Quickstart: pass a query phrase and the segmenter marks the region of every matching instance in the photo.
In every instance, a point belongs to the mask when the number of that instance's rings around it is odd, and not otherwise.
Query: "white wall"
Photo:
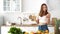
[[[1,34],[1,26],[3,23],[3,13],[4,15],[3,8],[3,0],[0,0],[0,34]]]
[[[22,3],[23,8],[22,9],[22,13],[33,13],[38,14],[40,10],[40,7],[42,3],[45,3],[53,9],[53,10],[48,11],[51,13],[51,17],[53,17],[60,18],[60,14],[59,16],[60,12],[59,8],[60,4],[59,5],[60,1],[58,0],[55,1],[57,2],[53,2],[56,0],[49,0],[48,2],[45,0],[22,0],[23,5]],[[7,21],[18,22],[18,19],[17,19],[20,15],[21,17],[21,13],[17,12],[8,12],[4,14],[6,20],[4,20],[6,21],[9,20]]]
[[[60,18],[60,14],[59,16],[60,12],[60,0],[49,0],[48,3],[49,4],[47,4],[47,0],[22,0],[23,2],[22,1],[22,6],[23,6],[21,11],[24,12],[31,13],[29,12],[33,13],[37,13],[36,14],[40,11],[40,7],[42,3],[46,3],[48,6],[50,6],[50,8],[54,9],[49,11],[51,13],[52,17],[55,17]],[[18,21],[17,19],[19,15],[20,17],[21,15],[21,13],[17,12],[4,12],[3,9],[3,0],[0,0],[0,15],[1,19],[4,14],[5,21],[19,22]],[[1,21],[0,21],[1,23],[0,24],[4,23]],[[2,16],[1,17],[1,15],[2,15]]]
[[[22,7],[23,12],[25,12],[30,13],[28,12],[33,13],[37,13],[41,10],[40,9],[41,4],[46,3],[47,5],[47,1],[45,0],[24,0],[22,1],[23,5],[22,3],[23,9]]]
[[[28,16],[28,13],[33,13],[37,14],[40,10],[40,7],[42,3],[46,3],[47,5],[47,1],[45,0],[22,0],[22,5],[23,9],[22,7],[22,13],[25,13],[23,12],[27,13]],[[14,22],[18,22],[18,19],[17,18],[22,15],[21,14],[20,12],[8,12],[4,14],[5,18],[5,23],[7,21]]]
[[[50,11],[48,12],[50,12],[52,17],[55,17],[60,18],[60,14],[59,16],[60,12],[60,0],[48,0],[48,3],[47,1],[49,8],[50,6]]]
[[[60,15],[59,15],[60,14],[60,10],[59,9],[60,9],[59,5],[60,6],[59,2],[60,3],[60,0],[50,0],[48,2],[46,0],[22,0],[22,5],[23,5],[22,12],[27,12],[27,13],[30,13],[31,12],[32,13],[38,14],[39,11],[40,11],[40,7],[42,3],[46,3],[49,6],[54,9],[49,11],[51,14],[52,17],[57,17],[57,18],[60,18]],[[5,18],[7,20],[9,19],[10,21],[16,21],[17,19],[16,20],[14,18],[16,18],[18,15],[22,15],[19,12],[5,12],[3,11],[3,0],[0,0],[0,7],[1,9],[0,9],[0,15],[3,15],[7,17]],[[12,16],[15,15],[14,18]],[[10,19],[10,18],[12,18]],[[54,2],[55,1],[55,2]],[[47,3],[48,3],[48,4]],[[7,16],[6,15],[7,15]],[[8,18],[7,18],[8,17]]]
[[[22,13],[18,12],[8,12],[4,14],[5,24],[6,22],[7,21],[13,23],[19,23],[19,17],[22,17]]]

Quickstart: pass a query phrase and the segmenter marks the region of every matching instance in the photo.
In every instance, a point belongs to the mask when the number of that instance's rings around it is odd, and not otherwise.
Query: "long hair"
[[[46,4],[42,4],[41,7],[41,9],[39,13],[39,17],[40,15],[41,17],[48,14],[47,10],[49,9],[47,9],[46,10],[44,13],[43,9],[43,5],[45,5],[46,7],[47,8],[47,6]]]

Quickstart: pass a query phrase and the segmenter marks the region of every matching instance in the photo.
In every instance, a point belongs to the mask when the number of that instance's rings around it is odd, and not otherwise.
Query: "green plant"
[[[12,27],[11,27],[9,31],[8,32],[8,33],[15,34],[22,34],[22,30],[20,28]]]
[[[55,34],[60,34],[59,30],[60,20],[56,19],[54,19],[55,23]]]

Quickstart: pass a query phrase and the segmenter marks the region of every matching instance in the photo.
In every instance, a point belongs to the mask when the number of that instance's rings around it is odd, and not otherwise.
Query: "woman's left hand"
[[[48,14],[47,13],[46,18],[50,18],[50,14]]]

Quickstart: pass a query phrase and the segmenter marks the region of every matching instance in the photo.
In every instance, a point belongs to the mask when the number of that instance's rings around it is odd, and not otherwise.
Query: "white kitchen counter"
[[[29,26],[31,27],[23,26],[24,27],[20,26],[15,26],[21,28],[23,32],[24,31],[29,32],[33,31],[34,32],[38,31],[38,26],[33,27]],[[8,34],[8,32],[11,26],[1,26],[1,34]],[[49,32],[54,32],[54,27],[47,27],[49,28]]]

